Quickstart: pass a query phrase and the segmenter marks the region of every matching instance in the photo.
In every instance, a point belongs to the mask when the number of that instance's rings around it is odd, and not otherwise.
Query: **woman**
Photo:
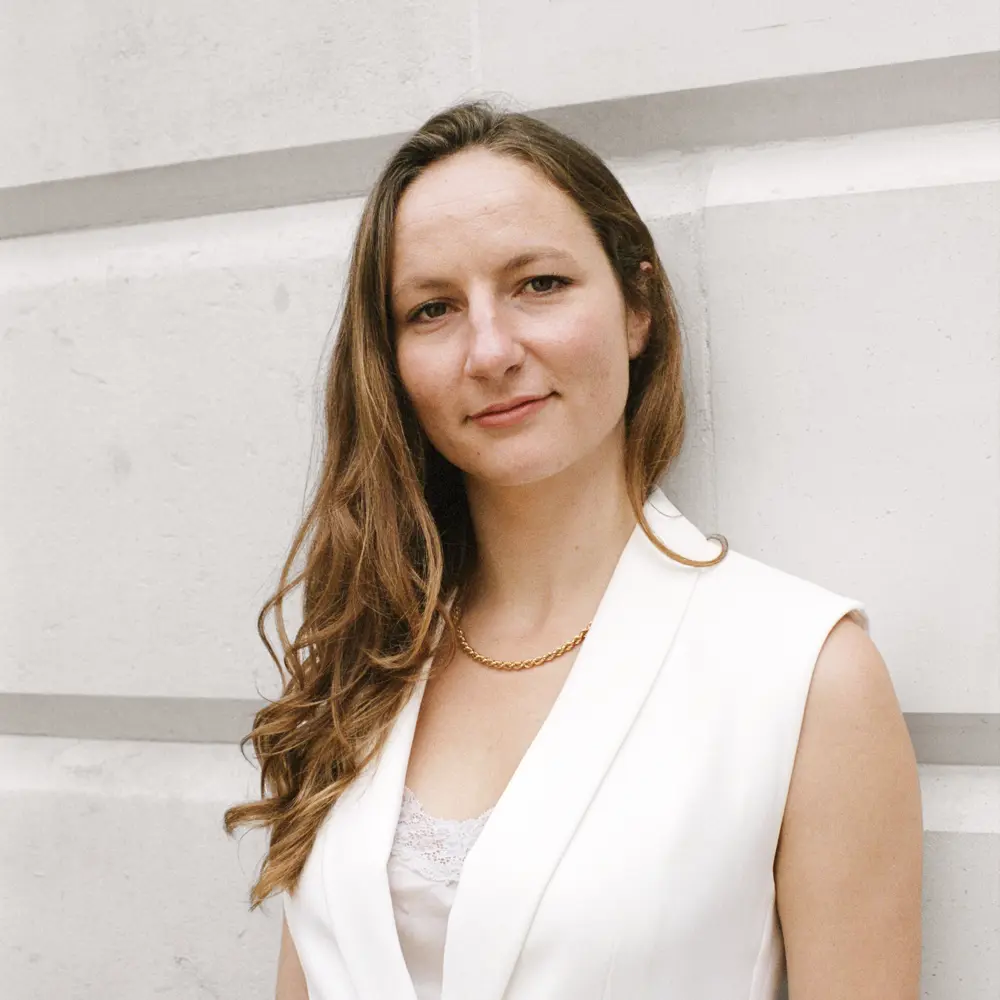
[[[591,151],[538,121],[472,101],[432,117],[391,159],[366,202],[354,248],[326,395],[327,449],[318,489],[266,612],[277,609],[284,694],[259,712],[250,736],[261,765],[262,800],[228,809],[225,826],[264,825],[271,841],[250,905],[280,891],[285,911],[277,990],[278,1000],[661,1000],[758,1000],[775,997],[786,966],[791,1000],[916,998],[919,990],[922,823],[914,755],[885,664],[869,638],[864,605],[729,550],[723,536],[704,536],[656,486],[681,449],[684,425],[680,332],[673,297],[651,236],[616,179]],[[285,634],[280,602],[301,581],[305,619],[293,643]],[[293,559],[305,546],[306,568],[291,579]]]

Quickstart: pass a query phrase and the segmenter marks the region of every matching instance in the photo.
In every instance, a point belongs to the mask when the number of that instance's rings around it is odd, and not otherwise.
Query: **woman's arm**
[[[923,831],[919,778],[913,748],[885,662],[864,629],[845,617],[831,631],[817,661],[807,702],[775,864],[777,903],[786,952],[790,1000],[918,1000],[920,992]]]
[[[283,916],[281,941],[279,951],[275,1000],[308,1000],[307,985],[298,955],[287,925],[287,921]]]

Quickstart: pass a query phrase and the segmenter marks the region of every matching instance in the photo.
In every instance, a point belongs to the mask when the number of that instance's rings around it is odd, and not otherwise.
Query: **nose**
[[[465,366],[466,374],[473,377],[499,377],[522,362],[524,351],[518,335],[516,316],[502,306],[492,294],[484,291],[480,296],[470,297],[468,312],[468,346]]]

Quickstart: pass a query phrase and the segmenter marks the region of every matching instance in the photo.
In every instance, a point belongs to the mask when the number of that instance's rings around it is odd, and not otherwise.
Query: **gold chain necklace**
[[[581,643],[589,632],[592,622],[572,639],[555,650],[545,655],[522,661],[499,661],[476,652],[468,643],[459,623],[461,612],[459,608],[455,606],[453,613],[455,628],[462,649],[472,659],[494,669],[511,670],[520,670],[537,666],[561,656]]]

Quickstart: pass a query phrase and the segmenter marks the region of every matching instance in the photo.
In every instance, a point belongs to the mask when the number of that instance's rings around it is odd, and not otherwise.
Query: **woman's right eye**
[[[424,311],[431,308],[439,306],[445,306],[446,304],[439,301],[434,301],[426,304],[420,307],[411,314],[408,318],[409,321],[414,321],[418,320]],[[436,316],[427,316],[426,319],[436,319],[442,317],[438,315]]]

